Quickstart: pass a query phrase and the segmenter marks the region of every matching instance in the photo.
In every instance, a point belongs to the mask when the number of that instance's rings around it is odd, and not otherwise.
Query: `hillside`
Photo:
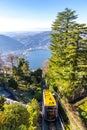
[[[33,32],[29,33],[31,32],[23,33],[18,33],[14,34],[16,33],[10,35],[11,37],[20,42],[23,44],[25,49],[30,49],[28,48],[35,49],[47,49],[50,43],[50,35],[51,31],[46,31],[42,32]]]
[[[0,52],[5,52],[3,53],[11,51],[16,51],[20,49],[22,49],[22,44],[18,41],[8,36],[2,35],[0,35]]]

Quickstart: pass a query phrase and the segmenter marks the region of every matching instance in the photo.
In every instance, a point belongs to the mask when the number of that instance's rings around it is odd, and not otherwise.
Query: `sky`
[[[87,25],[87,0],[0,0],[0,32],[4,32],[21,31],[36,31],[51,30],[52,23],[54,22],[58,13],[64,11],[65,8],[68,8],[76,11],[77,16],[78,14],[78,19],[76,21],[80,23],[86,23]]]

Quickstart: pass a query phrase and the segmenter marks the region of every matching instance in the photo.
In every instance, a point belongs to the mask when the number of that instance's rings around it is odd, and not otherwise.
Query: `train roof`
[[[51,92],[49,92],[51,91],[46,89],[44,90],[43,91],[43,96],[44,100],[43,98],[44,102],[44,106],[56,106],[56,102]]]

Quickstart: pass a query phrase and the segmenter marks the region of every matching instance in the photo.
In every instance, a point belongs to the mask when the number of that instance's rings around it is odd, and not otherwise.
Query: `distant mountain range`
[[[38,49],[42,48],[43,49],[47,49],[50,43],[50,35],[51,31],[47,31],[43,32],[33,32],[29,33],[31,32],[25,33],[24,33],[12,35],[12,39],[13,38],[22,43],[26,49]]]
[[[12,51],[16,51],[20,49],[22,49],[22,44],[18,41],[8,36],[2,35],[0,35],[0,52],[7,52]]]
[[[1,35],[0,36],[0,52],[6,52],[4,51],[8,52],[10,51],[23,50],[21,49],[26,50],[31,50],[44,49],[48,49],[48,47],[50,43],[50,37],[51,31],[45,31],[43,32],[25,32],[19,33],[21,32],[17,33],[8,33]]]

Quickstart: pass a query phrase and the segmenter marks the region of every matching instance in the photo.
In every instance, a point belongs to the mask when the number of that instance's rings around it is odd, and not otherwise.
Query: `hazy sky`
[[[23,31],[40,30],[50,30],[52,24],[56,17],[58,13],[59,12],[64,11],[64,10],[66,7],[72,9],[72,10],[76,10],[76,14],[77,14],[79,18],[77,20],[78,22],[85,23],[87,24],[87,0],[0,0],[0,32],[7,31]]]

